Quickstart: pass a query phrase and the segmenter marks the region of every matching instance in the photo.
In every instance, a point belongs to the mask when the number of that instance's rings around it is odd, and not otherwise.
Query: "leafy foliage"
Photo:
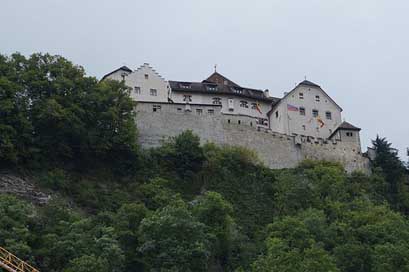
[[[407,170],[385,138],[378,137],[373,143],[376,155],[371,176],[356,172],[347,175],[340,164],[321,161],[305,161],[294,169],[271,170],[261,164],[254,153],[242,147],[219,146],[209,143],[201,146],[199,137],[188,131],[165,141],[161,147],[145,150],[138,149],[132,101],[129,97],[129,91],[121,82],[109,81],[97,82],[95,78],[85,76],[84,70],[61,57],[44,54],[35,54],[28,58],[16,53],[9,57],[0,55],[0,166],[4,168],[18,167],[34,176],[39,187],[53,192],[53,200],[45,206],[34,206],[20,199],[0,194],[0,244],[33,264],[42,271],[100,271],[369,271],[409,271],[409,191]]]

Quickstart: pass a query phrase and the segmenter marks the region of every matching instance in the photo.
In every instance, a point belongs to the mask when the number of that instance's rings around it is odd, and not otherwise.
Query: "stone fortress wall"
[[[268,128],[256,125],[252,117],[237,115],[221,114],[221,106],[215,105],[200,105],[190,104],[187,109],[185,104],[139,102],[136,108],[137,113],[136,120],[139,133],[139,141],[142,147],[146,148],[159,146],[168,137],[176,136],[187,129],[191,130],[200,137],[202,142],[212,142],[219,145],[233,145],[242,146],[255,151],[263,163],[268,167],[275,169],[296,167],[302,160],[309,159],[337,161],[343,164],[347,172],[358,170],[369,174],[370,164],[369,159],[362,154],[359,144],[337,140],[328,141],[312,137],[300,136],[291,136],[273,132]]]

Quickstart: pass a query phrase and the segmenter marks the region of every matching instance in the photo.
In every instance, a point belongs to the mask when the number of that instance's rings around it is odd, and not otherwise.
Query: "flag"
[[[257,101],[256,106],[256,110],[261,114],[262,114],[261,107],[260,109],[260,105]]]
[[[299,110],[298,107],[288,104],[287,105],[287,110],[290,111],[298,111]]]
[[[320,128],[322,128],[325,124],[322,119],[318,116],[317,119],[318,123],[320,124]]]

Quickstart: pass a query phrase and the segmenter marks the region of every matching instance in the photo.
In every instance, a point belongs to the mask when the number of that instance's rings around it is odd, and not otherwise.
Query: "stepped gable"
[[[132,70],[126,66],[123,66],[107,74],[102,77],[101,81],[105,79],[107,77],[119,71],[124,71],[130,73],[132,72]]]
[[[191,92],[209,93],[216,94],[223,94],[232,95],[249,98],[276,103],[280,100],[279,98],[266,96],[266,95],[262,90],[243,87],[235,83],[217,72],[215,72],[206,79],[201,82],[169,81],[169,84],[172,90],[172,91]]]

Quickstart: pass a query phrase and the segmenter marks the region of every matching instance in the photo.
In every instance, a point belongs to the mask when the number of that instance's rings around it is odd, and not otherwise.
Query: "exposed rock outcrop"
[[[27,178],[15,175],[15,174],[0,172],[0,194],[6,193],[20,197],[25,199],[33,203],[38,204],[47,204],[51,197],[51,196],[45,193],[40,191],[39,189],[35,187],[32,181]]]

